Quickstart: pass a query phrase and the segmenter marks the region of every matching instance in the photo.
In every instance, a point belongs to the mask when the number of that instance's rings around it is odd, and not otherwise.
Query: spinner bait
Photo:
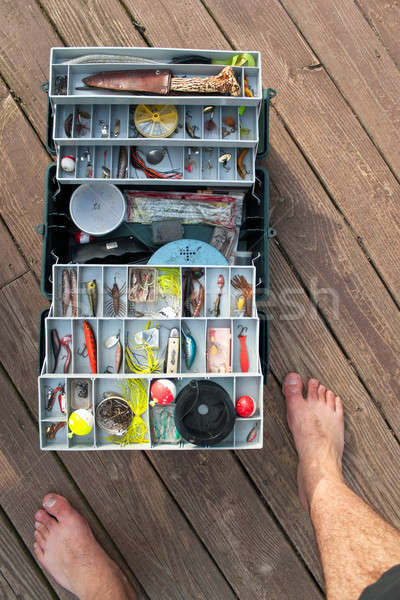
[[[92,281],[86,283],[86,290],[92,315],[90,316],[95,317],[96,317],[97,305],[97,289],[96,280],[92,280]]]
[[[239,154],[237,160],[237,169],[238,173],[242,179],[245,179],[246,173],[246,169],[243,164],[243,161],[245,157],[248,152],[248,148],[244,148]]]
[[[183,349],[183,353],[186,366],[189,370],[191,368],[196,357],[197,345],[186,323],[182,322],[181,328],[183,336],[183,343],[182,345]]]
[[[89,360],[92,373],[97,373],[97,357],[96,342],[94,333],[92,328],[89,323],[85,320],[83,324],[86,348],[88,353]]]

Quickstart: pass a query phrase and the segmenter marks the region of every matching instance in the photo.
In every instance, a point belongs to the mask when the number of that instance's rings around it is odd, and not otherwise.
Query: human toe
[[[327,391],[326,387],[321,384],[318,387],[317,393],[319,401],[325,403],[326,399],[326,391]]]
[[[335,411],[339,417],[343,419],[344,417],[344,409],[342,401],[340,397],[336,396],[335,399]]]
[[[287,374],[284,380],[282,388],[284,394],[287,399],[290,398],[302,396],[302,389],[303,387],[302,380],[299,374],[294,372],[292,372]]]
[[[46,539],[42,532],[35,530],[34,533],[35,542],[39,544],[40,548],[44,551],[46,546]]]
[[[333,411],[335,411],[335,395],[333,391],[329,390],[326,393],[326,403],[328,407],[329,408]]]
[[[44,526],[50,531],[53,526],[57,524],[56,523],[55,519],[48,514],[45,510],[39,510],[35,513],[35,519],[36,521]]]
[[[40,562],[43,562],[44,556],[44,552],[42,548],[40,547],[39,543],[35,541],[34,546],[34,551],[36,556]]]
[[[310,400],[317,400],[318,398],[318,392],[319,382],[316,378],[311,378],[308,383],[307,394],[307,399]]]
[[[51,494],[47,494],[43,499],[43,506],[49,515],[51,515],[59,521],[61,521],[69,516],[73,511],[73,510],[67,499],[62,496],[53,493]]]

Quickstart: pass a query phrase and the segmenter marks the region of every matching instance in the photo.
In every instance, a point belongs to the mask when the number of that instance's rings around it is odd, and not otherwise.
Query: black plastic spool
[[[225,389],[215,382],[207,380],[193,380],[181,390],[176,399],[175,420],[176,427],[183,439],[198,446],[212,446],[216,445],[225,439],[233,429],[236,416],[234,407],[231,398]]]

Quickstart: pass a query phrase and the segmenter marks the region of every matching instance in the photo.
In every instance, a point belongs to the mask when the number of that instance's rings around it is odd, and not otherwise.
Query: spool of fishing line
[[[221,385],[209,380],[193,380],[184,387],[176,398],[175,425],[184,440],[200,446],[213,446],[224,440],[233,429],[235,421],[235,410],[231,399],[227,391]]]
[[[178,113],[176,107],[173,105],[149,105],[141,104],[136,107],[134,114],[134,123],[137,130],[142,136],[152,138],[159,137],[163,138],[168,137],[175,131],[178,123]]]

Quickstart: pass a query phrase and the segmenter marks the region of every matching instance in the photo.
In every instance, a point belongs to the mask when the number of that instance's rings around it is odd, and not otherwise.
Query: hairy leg
[[[381,518],[343,482],[341,467],[344,444],[344,419],[342,402],[332,391],[328,390],[315,379],[309,381],[306,399],[302,394],[302,382],[299,374],[291,373],[284,379],[283,390],[286,398],[288,424],[293,434],[299,457],[298,478],[300,500],[311,516],[321,557],[326,584],[328,600],[357,600],[365,587],[375,582],[384,572],[400,562],[400,533]]]
[[[75,510],[71,506],[67,500],[61,496],[54,494],[48,494],[43,500],[43,509],[38,510],[35,516],[35,537],[34,550],[39,561],[43,566],[55,579],[59,584],[76,595],[81,600],[136,600],[136,595],[125,577],[118,567],[109,557],[96,540],[86,520]]]

